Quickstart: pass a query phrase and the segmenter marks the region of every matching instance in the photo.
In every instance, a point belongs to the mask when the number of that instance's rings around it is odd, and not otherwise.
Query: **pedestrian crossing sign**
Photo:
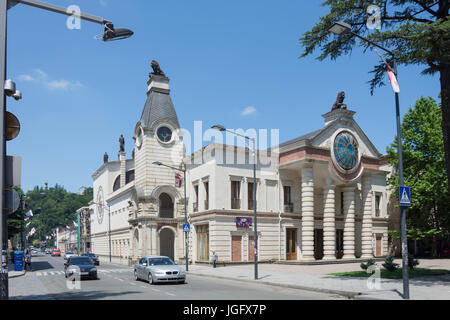
[[[186,232],[190,232],[190,224],[183,224],[183,231]]]
[[[400,186],[400,206],[411,206],[410,188],[405,186]]]

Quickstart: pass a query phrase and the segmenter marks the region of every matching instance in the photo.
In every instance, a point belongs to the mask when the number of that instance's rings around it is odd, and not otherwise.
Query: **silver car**
[[[64,260],[67,260],[71,257],[76,255],[72,252],[69,251],[65,253],[63,257],[64,257]]]
[[[160,282],[172,282],[185,283],[186,279],[186,275],[184,271],[175,263],[168,257],[164,256],[151,256],[142,258],[135,264],[134,271],[134,277],[136,281],[140,279],[145,280],[152,284]]]

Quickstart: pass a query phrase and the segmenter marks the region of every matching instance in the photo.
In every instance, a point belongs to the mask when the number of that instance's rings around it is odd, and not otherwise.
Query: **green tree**
[[[445,170],[444,149],[440,127],[441,117],[440,107],[432,97],[422,98],[405,114],[401,126],[403,134],[403,142],[404,184],[411,188],[411,197],[412,205],[407,211],[408,223],[408,238],[415,240],[421,240],[427,238],[432,238],[434,249],[436,239],[441,236],[443,232],[448,233],[450,229],[450,193]],[[387,159],[395,168],[398,164],[397,151],[397,138],[387,149]],[[390,187],[394,192],[398,192],[399,184],[398,174],[394,172],[388,182]],[[433,249],[433,255],[437,251]]]
[[[335,22],[341,20],[346,22],[353,26],[353,31],[395,52],[397,63],[405,65],[414,64],[426,66],[422,74],[440,73],[441,97],[441,138],[445,147],[445,160],[447,175],[447,183],[450,184],[450,105],[449,101],[450,71],[450,27],[449,12],[450,2],[445,0],[328,0],[322,4],[330,7],[330,13],[320,18],[320,22],[315,25],[312,30],[304,33],[300,40],[304,50],[302,57],[310,55],[317,49],[322,50],[317,59],[322,60],[328,57],[334,60],[340,56],[349,54],[355,46],[359,46],[367,49],[370,45],[366,42],[358,39],[350,34],[345,34],[338,37],[329,33],[328,28]],[[367,10],[370,5],[376,5],[380,8],[381,29],[370,30],[366,25],[370,16]],[[386,68],[382,62],[371,71],[373,78],[369,81],[372,94],[375,87],[384,85],[383,81]],[[392,63],[391,57],[387,56],[387,60]]]
[[[93,188],[87,188],[82,195],[66,191],[62,186],[57,184],[52,188],[46,189],[39,187],[35,187],[34,189],[27,192],[26,210],[33,210],[33,212],[38,208],[40,208],[40,213],[32,217],[31,223],[27,228],[27,233],[31,228],[35,227],[37,231],[30,239],[46,240],[44,236],[51,234],[54,229],[58,227],[67,225],[71,226],[76,219],[76,210],[83,206],[87,206],[93,197]]]

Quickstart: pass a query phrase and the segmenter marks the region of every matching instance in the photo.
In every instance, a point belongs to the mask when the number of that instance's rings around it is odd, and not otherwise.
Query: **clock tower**
[[[166,216],[176,218],[178,209],[176,203],[184,195],[175,186],[175,170],[153,164],[157,161],[176,168],[182,168],[182,162],[185,151],[177,115],[170,94],[169,79],[161,70],[158,65],[157,69],[150,73],[150,78],[148,82],[147,99],[140,118],[135,127],[134,136],[135,144],[134,148],[135,160],[135,181],[137,209],[137,214],[160,216],[161,202],[159,198],[163,190],[171,199],[174,206],[172,214]]]

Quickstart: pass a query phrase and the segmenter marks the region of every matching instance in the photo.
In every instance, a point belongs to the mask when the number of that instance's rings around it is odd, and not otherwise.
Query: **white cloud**
[[[27,74],[22,74],[24,75],[19,75],[18,79],[21,81],[34,81],[35,79],[31,76]]]
[[[79,81],[73,82],[66,80],[62,79],[64,80],[54,80],[46,83],[46,85],[49,89],[53,90],[62,89],[68,89],[76,87],[81,87],[82,85]]]
[[[256,108],[253,106],[248,106],[250,107],[246,107],[242,112],[241,115],[246,116],[252,114],[256,112]]]
[[[51,80],[48,76],[43,70],[39,69],[34,69],[32,75],[23,74],[18,77],[19,80],[24,81],[35,82],[43,85],[50,90],[65,90],[77,87],[83,87],[82,83],[79,81],[72,81],[64,79],[56,80]]]

